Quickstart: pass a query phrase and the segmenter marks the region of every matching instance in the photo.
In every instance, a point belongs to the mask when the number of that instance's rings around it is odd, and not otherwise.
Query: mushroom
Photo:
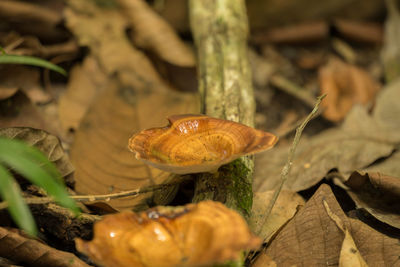
[[[170,267],[183,266],[188,267],[213,265],[239,259],[242,251],[258,248],[262,243],[260,239],[251,233],[244,219],[235,211],[228,208],[221,203],[212,201],[204,201],[197,204],[189,204],[179,207],[157,207],[140,213],[126,212],[105,216],[103,220],[96,223],[94,227],[94,237],[92,241],[85,241],[79,238],[75,239],[77,250],[87,255],[99,265],[122,267],[128,266],[145,267]]]
[[[184,174],[206,172],[216,172],[220,166],[228,163],[242,156],[256,153],[264,151],[274,146],[278,139],[275,135],[240,124],[232,121],[214,118],[204,115],[199,115],[187,114],[185,115],[175,115],[168,117],[169,125],[165,127],[147,129],[142,131],[130,138],[129,143],[129,149],[136,154],[136,158],[152,166],[165,171],[178,174]]]

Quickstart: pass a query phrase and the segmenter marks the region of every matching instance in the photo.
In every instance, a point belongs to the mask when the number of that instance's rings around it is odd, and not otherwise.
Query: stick
[[[296,133],[291,147],[290,148],[287,161],[281,172],[281,178],[280,183],[275,191],[267,209],[261,226],[264,225],[269,217],[274,205],[275,204],[281,190],[289,175],[293,162],[294,155],[301,136],[304,129],[308,122],[313,119],[318,110],[320,104],[323,99],[326,95],[319,96],[313,109],[310,113],[305,119],[303,123],[296,129]]]
[[[114,199],[126,197],[131,196],[138,196],[138,195],[155,191],[164,189],[167,187],[174,186],[179,184],[188,178],[181,178],[177,181],[165,184],[154,185],[133,190],[125,191],[111,194],[97,195],[79,195],[69,196],[70,198],[83,203],[88,202],[104,200],[107,201]],[[43,204],[52,203],[56,201],[51,197],[29,197],[25,198],[26,204]],[[8,203],[5,201],[0,202],[0,210],[4,209],[8,207]]]

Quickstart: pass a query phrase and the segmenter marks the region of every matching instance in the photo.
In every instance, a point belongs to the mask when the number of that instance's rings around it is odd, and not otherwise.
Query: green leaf
[[[3,200],[7,201],[8,205],[8,210],[18,227],[24,230],[29,234],[33,236],[37,235],[37,228],[35,222],[31,213],[28,207],[22,198],[22,194],[20,188],[6,168],[0,165],[0,195]]]
[[[5,54],[0,54],[0,64],[20,64],[36,66],[46,68],[52,70],[61,74],[65,76],[67,76],[67,72],[62,68],[50,62],[36,57],[26,56],[15,55]]]
[[[73,200],[68,195],[61,180],[61,176],[53,164],[39,151],[36,148],[27,146],[25,143],[15,140],[0,138],[0,161],[5,163],[33,183],[43,188],[60,204],[72,210],[76,215],[80,212]]]

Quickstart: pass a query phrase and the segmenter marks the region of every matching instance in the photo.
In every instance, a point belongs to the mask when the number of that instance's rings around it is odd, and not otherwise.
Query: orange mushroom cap
[[[173,115],[168,118],[169,125],[165,127],[147,129],[142,131],[130,138],[129,143],[129,149],[136,154],[136,158],[152,166],[171,173],[183,174],[205,172],[215,172],[220,166],[228,163],[242,156],[261,152],[273,147],[278,140],[276,136],[270,133],[255,129],[242,124],[227,120],[214,118],[204,115],[198,115],[186,114],[184,115]]]

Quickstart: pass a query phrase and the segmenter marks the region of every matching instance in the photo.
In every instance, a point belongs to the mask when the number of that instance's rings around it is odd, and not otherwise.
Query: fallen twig
[[[272,76],[270,80],[271,84],[279,89],[301,101],[309,107],[312,108],[314,107],[314,97],[313,97],[304,89],[282,76],[278,74]]]
[[[300,126],[296,129],[296,133],[291,147],[290,148],[287,161],[285,165],[282,170],[281,175],[280,183],[275,191],[267,209],[263,219],[261,226],[265,224],[269,216],[276,201],[281,190],[289,175],[293,162],[294,155],[301,136],[304,129],[308,122],[313,119],[318,110],[320,104],[322,100],[326,95],[321,95],[323,96],[318,97],[313,109]]]
[[[132,196],[138,196],[138,195],[164,189],[171,186],[175,186],[188,179],[184,176],[180,177],[174,182],[164,184],[154,185],[127,191],[118,192],[118,193],[98,195],[78,195],[70,196],[70,198],[83,203],[88,202],[99,201],[103,200],[108,201],[112,199],[122,198]],[[51,197],[29,197],[24,199],[27,204],[41,204],[52,203],[56,201]],[[4,209],[8,207],[8,203],[5,201],[0,202],[0,210]]]

